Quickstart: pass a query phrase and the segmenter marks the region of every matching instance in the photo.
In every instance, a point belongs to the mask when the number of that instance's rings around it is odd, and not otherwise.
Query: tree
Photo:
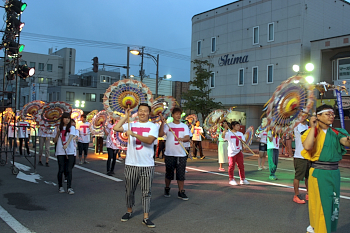
[[[184,109],[189,110],[193,110],[197,115],[201,114],[203,121],[207,117],[209,113],[216,109],[222,108],[223,106],[221,102],[215,102],[213,98],[209,97],[211,90],[208,84],[209,80],[210,80],[211,74],[210,68],[214,66],[214,65],[206,60],[202,61],[197,59],[191,62],[194,64],[193,70],[195,71],[195,75],[194,79],[190,83],[191,89],[187,91],[187,92],[183,94],[183,99],[186,101],[184,105]]]

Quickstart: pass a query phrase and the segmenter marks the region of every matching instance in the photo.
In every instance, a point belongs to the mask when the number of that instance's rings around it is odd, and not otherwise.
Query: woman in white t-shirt
[[[71,126],[71,118],[70,113],[65,112],[62,116],[59,127],[57,131],[56,137],[53,139],[55,144],[57,141],[56,148],[56,154],[59,167],[57,178],[58,177],[59,192],[61,193],[65,192],[62,183],[62,175],[66,170],[67,178],[67,190],[68,194],[75,194],[71,187],[72,179],[72,169],[75,163],[75,148],[74,144],[73,139],[76,135],[76,131],[74,126]]]

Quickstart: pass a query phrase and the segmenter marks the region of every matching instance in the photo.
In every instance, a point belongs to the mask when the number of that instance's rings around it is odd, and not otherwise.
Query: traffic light
[[[93,60],[93,69],[92,67],[93,72],[97,73],[98,71],[98,57],[95,57],[91,60]]]
[[[33,68],[28,67],[25,63],[25,65],[20,66],[18,70],[18,74],[21,78],[26,79],[28,77],[30,77],[34,75],[35,73],[35,69]]]
[[[24,28],[24,23],[19,20],[15,14],[9,14],[8,16],[7,14],[6,27],[6,32],[13,33],[17,35],[21,30],[22,32],[23,26]]]
[[[16,13],[18,15],[20,14],[26,9],[27,5],[27,4],[22,2],[19,0],[9,0],[5,6],[7,12],[10,13]]]
[[[5,41],[3,44],[6,49],[9,56],[15,56],[22,52],[24,49],[24,45],[22,44],[17,43],[16,41],[11,40],[9,41]]]

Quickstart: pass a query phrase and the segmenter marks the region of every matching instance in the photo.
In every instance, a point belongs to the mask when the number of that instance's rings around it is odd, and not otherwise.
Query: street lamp
[[[145,47],[142,47],[142,51],[136,50],[130,50],[130,53],[134,55],[141,55],[142,59],[141,64],[141,71],[140,78],[142,83],[143,79],[143,57],[144,55],[149,57],[153,60],[156,65],[157,69],[156,70],[156,97],[158,97],[158,89],[159,71],[159,54],[156,55],[158,56],[154,56],[148,53],[143,52],[144,48]]]

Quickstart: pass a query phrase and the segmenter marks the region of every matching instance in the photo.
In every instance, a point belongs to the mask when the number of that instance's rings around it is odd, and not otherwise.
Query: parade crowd
[[[58,163],[57,179],[60,193],[75,194],[72,185],[72,172],[78,155],[78,164],[87,164],[89,143],[94,135],[95,139],[95,154],[103,153],[104,135],[108,156],[106,167],[106,174],[112,176],[115,168],[116,159],[123,160],[121,150],[115,142],[112,135],[117,132],[124,133],[128,136],[128,144],[125,159],[126,212],[121,218],[122,223],[128,221],[133,215],[133,207],[135,203],[135,191],[139,183],[142,195],[143,217],[142,223],[149,227],[156,227],[150,219],[152,181],[154,176],[155,158],[164,158],[165,168],[164,198],[171,198],[171,181],[176,179],[178,188],[177,197],[185,201],[189,200],[185,188],[187,159],[206,159],[201,144],[204,132],[199,121],[193,122],[182,120],[182,110],[177,107],[172,109],[173,122],[167,124],[165,118],[161,115],[159,123],[153,123],[149,121],[151,108],[148,104],[142,103],[138,106],[138,121],[128,122],[128,117],[131,112],[127,109],[125,116],[117,121],[111,118],[103,126],[103,132],[95,135],[91,134],[91,125],[83,114],[77,122],[71,118],[71,113],[63,113],[59,126],[55,128],[33,127],[33,122],[29,123],[19,117],[15,127],[13,118],[8,126],[8,141],[10,148],[16,152],[17,148],[17,137],[19,141],[19,155],[23,154],[22,148],[23,142],[28,156],[32,156],[29,147],[29,140],[31,136],[33,147],[36,147],[36,136],[39,137],[38,165],[49,167],[50,143],[52,138],[55,145],[55,153]],[[258,170],[270,169],[269,180],[274,181],[278,180],[277,175],[278,161],[281,143],[286,155],[294,158],[295,177],[293,183],[295,193],[292,200],[299,204],[305,204],[308,200],[310,225],[307,229],[308,232],[332,232],[336,230],[339,215],[340,173],[337,165],[345,151],[344,146],[350,146],[349,135],[344,129],[338,129],[331,128],[334,118],[334,111],[332,107],[327,105],[322,105],[316,109],[315,115],[297,125],[292,133],[284,134],[273,129],[266,128],[266,117],[254,135],[259,143]],[[224,120],[218,123],[217,131],[218,135],[218,155],[219,171],[225,172],[224,164],[228,163],[229,185],[235,186],[239,185],[234,178],[234,171],[236,163],[239,171],[240,185],[250,185],[245,175],[243,148],[245,144],[245,137],[240,130],[240,123],[236,121],[229,122]],[[300,181],[304,181],[307,191],[304,197],[299,192]],[[295,150],[292,149],[292,141],[295,141]],[[63,182],[67,183],[66,191],[63,186]],[[42,161],[44,150],[46,160]],[[264,165],[267,157],[268,166]],[[197,151],[201,157],[197,158]]]

